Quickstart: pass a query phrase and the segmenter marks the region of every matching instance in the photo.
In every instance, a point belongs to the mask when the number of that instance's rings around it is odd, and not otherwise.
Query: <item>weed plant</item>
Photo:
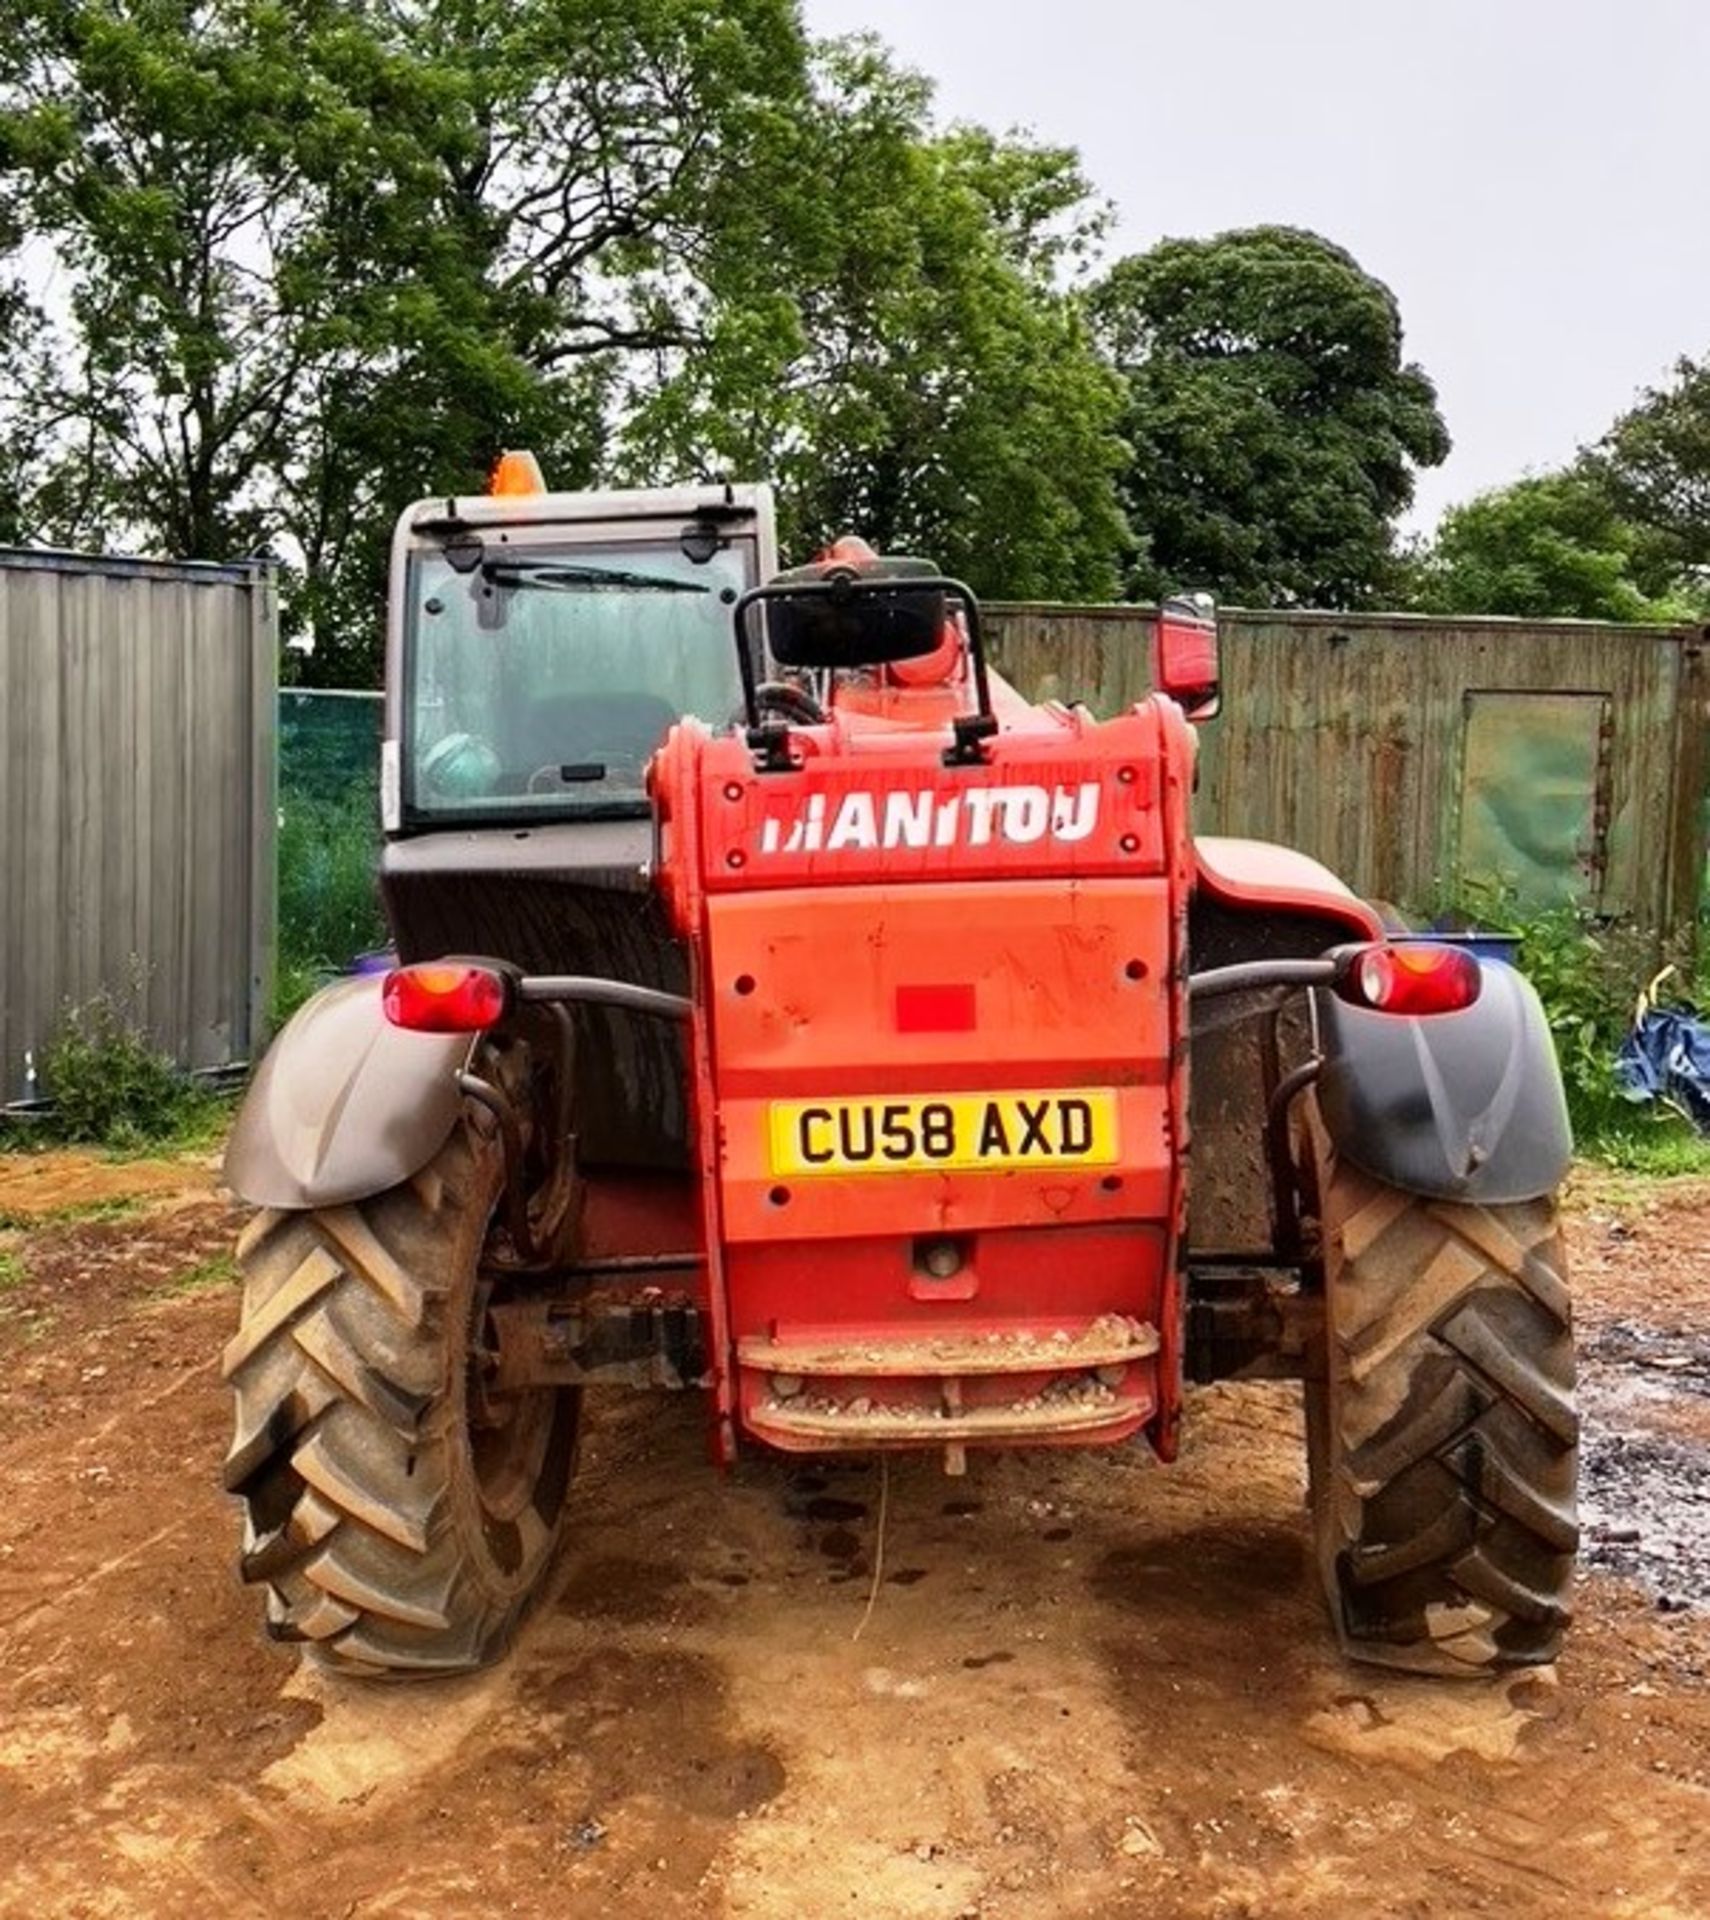
[[[191,1149],[215,1139],[227,1115],[229,1103],[197,1084],[151,1042],[142,1012],[148,976],[140,961],[133,961],[129,986],[123,994],[104,990],[85,1002],[66,1007],[41,1055],[41,1085],[53,1104],[44,1112],[0,1122],[0,1148],[8,1150],[66,1144],[96,1145],[117,1153]]]
[[[52,1113],[39,1128],[55,1143],[92,1144],[121,1151],[137,1151],[162,1145],[191,1146],[216,1128],[224,1104],[197,1086],[151,1043],[134,1009],[110,993],[101,993],[82,1005],[68,1008],[43,1053],[43,1082],[53,1101]]]
[[[1691,999],[1693,976],[1691,942],[1682,940],[1672,948],[1650,931],[1565,907],[1517,912],[1510,899],[1481,893],[1468,904],[1467,918],[1516,933],[1520,941],[1518,965],[1539,993],[1554,1040],[1576,1142],[1580,1153],[1621,1169],[1650,1174],[1710,1173],[1710,1144],[1681,1112],[1663,1103],[1639,1105],[1628,1099],[1613,1074],[1616,1054],[1634,1022],[1639,996],[1667,965],[1676,969],[1662,990],[1664,999]]]

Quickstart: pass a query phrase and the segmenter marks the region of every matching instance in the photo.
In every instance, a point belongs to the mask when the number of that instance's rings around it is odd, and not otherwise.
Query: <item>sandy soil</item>
[[[706,1466],[696,1404],[639,1398],[606,1402],[590,1430],[560,1581],[506,1666],[476,1681],[417,1688],[326,1684],[262,1638],[258,1604],[232,1573],[236,1519],[216,1480],[229,1418],[215,1358],[233,1320],[229,1212],[202,1166],[142,1178],[60,1164],[48,1206],[38,1165],[0,1164],[0,1913],[11,1914],[591,1915],[876,1916],[1699,1916],[1710,1913],[1710,1504],[1710,1190],[1598,1182],[1578,1191],[1573,1233],[1586,1357],[1588,1555],[1578,1622],[1560,1669],[1491,1688],[1401,1682],[1342,1665],[1330,1649],[1305,1556],[1298,1402],[1289,1388],[1216,1388],[1195,1397],[1183,1463],[1165,1471],[1136,1453],[1004,1456],[950,1482],[928,1461],[815,1469],[756,1459],[723,1482]],[[64,1217],[64,1208],[137,1195],[125,1218]],[[860,1638],[882,1505],[887,1509],[876,1603]]]

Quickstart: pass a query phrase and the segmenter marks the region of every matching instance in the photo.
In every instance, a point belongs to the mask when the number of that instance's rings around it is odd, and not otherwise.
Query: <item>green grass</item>
[[[43,1136],[41,1120],[36,1118],[26,1119],[21,1116],[0,1114],[0,1154],[13,1155],[27,1155],[47,1151],[53,1143]]]
[[[42,1078],[54,1105],[45,1117],[31,1123],[36,1137],[56,1144],[101,1146],[123,1153],[137,1153],[198,1136],[211,1125],[212,1096],[194,1084],[149,1038],[140,1011],[146,981],[139,971],[126,995],[103,991],[80,1005],[67,1007],[42,1052]]]
[[[1672,1125],[1658,1123],[1643,1131],[1603,1133],[1581,1146],[1582,1157],[1600,1166],[1656,1180],[1710,1176],[1710,1140],[1699,1135],[1684,1121],[1674,1120]]]
[[[0,1292],[7,1291],[21,1284],[27,1276],[23,1262],[19,1256],[8,1251],[0,1250]]]
[[[327,977],[323,971],[309,964],[281,957],[276,969],[270,1016],[270,1031],[276,1034],[300,1007],[317,992]]]
[[[179,1297],[227,1287],[238,1279],[238,1270],[234,1254],[229,1251],[223,1251],[205,1259],[156,1289],[156,1293],[170,1297]]]
[[[274,1033],[327,981],[344,973],[358,954],[384,946],[389,939],[376,884],[379,838],[374,794],[359,785],[339,800],[293,794],[284,800],[278,844],[278,944],[270,1019]]]
[[[51,1226],[60,1226],[94,1221],[99,1222],[128,1218],[143,1210],[147,1204],[147,1196],[129,1195],[74,1203],[41,1211],[23,1212],[0,1209],[0,1231],[28,1231]]]
[[[208,1151],[222,1142],[231,1125],[240,1096],[237,1091],[214,1091],[193,1085],[163,1131],[108,1141],[102,1156],[113,1165],[141,1159],[170,1158]]]

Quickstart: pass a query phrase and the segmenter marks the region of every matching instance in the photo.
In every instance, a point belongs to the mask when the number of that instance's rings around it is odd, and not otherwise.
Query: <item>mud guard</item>
[[[463,1105],[456,1078],[472,1055],[471,1035],[405,1032],[386,1021],[381,1006],[382,977],[366,976],[337,982],[313,996],[288,1023],[263,1060],[249,1088],[227,1147],[223,1176],[234,1192],[252,1205],[292,1209],[324,1208],[362,1200],[407,1180],[432,1160],[451,1133]]]
[[[1409,1018],[1354,1007],[1328,994],[1317,995],[1324,1061],[1318,1083],[1319,1109],[1340,1153],[1367,1173],[1411,1194],[1477,1204],[1501,1205],[1539,1198],[1557,1189],[1571,1161],[1572,1140],[1560,1074],[1544,1011],[1531,984],[1506,964],[1482,962],[1483,990],[1474,1005],[1459,1012]]]

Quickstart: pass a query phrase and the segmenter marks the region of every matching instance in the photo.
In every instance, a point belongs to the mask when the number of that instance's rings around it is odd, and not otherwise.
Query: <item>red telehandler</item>
[[[1304,854],[1192,833],[1196,731],[1218,704],[1216,621],[1200,602],[1170,602],[1156,620],[1152,695],[1113,719],[1019,697],[988,665],[974,596],[927,565],[841,542],[810,567],[778,575],[765,488],[553,495],[512,455],[489,496],[421,502],[399,524],[392,575],[380,882],[400,964],[323,990],[287,1026],[259,1070],[229,1146],[229,1184],[258,1210],[242,1237],[243,1321],[224,1358],[237,1409],[226,1483],[244,1504],[243,1576],[265,1588],[270,1629],[345,1671],[447,1673],[495,1658],[541,1583],[564,1529],[583,1389],[612,1385],[704,1393],[714,1454],[932,1448],[955,1473],[981,1448],[1138,1445],[1175,1457],[1187,1380],[1296,1377],[1304,1382],[1314,1538],[1333,1623],[1350,1655],[1419,1671],[1474,1674],[1555,1656],[1576,1544],[1573,1349],[1554,1194],[1571,1152],[1558,1071],[1537,999],[1520,975],[1449,942],[1405,938]]]

